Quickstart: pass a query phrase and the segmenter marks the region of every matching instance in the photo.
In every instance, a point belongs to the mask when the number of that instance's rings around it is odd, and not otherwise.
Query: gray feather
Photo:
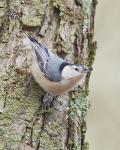
[[[46,65],[45,73],[47,74],[48,78],[52,81],[56,81],[57,82],[61,80],[61,74],[60,67],[63,62],[65,62],[61,59],[58,58],[60,57],[51,57]]]
[[[61,72],[60,68],[61,64],[65,62],[64,60],[60,58],[56,55],[51,52],[51,51],[46,48],[41,44],[36,41],[35,39],[30,36],[28,36],[30,40],[31,40],[33,45],[35,49],[36,54],[39,66],[41,70],[49,80],[58,82],[59,81],[61,80]]]

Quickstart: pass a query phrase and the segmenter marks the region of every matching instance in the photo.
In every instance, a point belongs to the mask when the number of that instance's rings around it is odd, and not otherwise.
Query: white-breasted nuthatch
[[[31,71],[33,76],[38,84],[46,91],[50,94],[55,95],[59,95],[69,91],[76,86],[79,82],[86,74],[86,73],[90,71],[90,69],[84,65],[78,64],[79,65],[67,63],[66,61],[56,55],[46,48],[41,44],[37,42],[37,40],[30,36],[28,36],[33,47],[35,52],[32,57],[31,67]]]

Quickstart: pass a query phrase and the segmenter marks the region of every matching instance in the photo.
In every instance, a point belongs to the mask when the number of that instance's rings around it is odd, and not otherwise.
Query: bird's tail
[[[32,43],[33,42],[35,45],[35,47],[36,45],[39,50],[43,50],[41,51],[44,52],[49,56],[50,56],[50,54],[47,48],[45,47],[40,43],[38,43],[38,41],[30,35],[28,35],[28,37]]]
[[[31,43],[34,48],[37,58],[38,62],[42,63],[43,64],[44,64],[48,61],[50,57],[50,53],[47,48],[46,48],[40,43],[38,43],[38,41],[30,35],[28,35],[29,40],[30,38]]]
[[[38,43],[38,41],[30,35],[27,35],[29,39],[33,42]]]

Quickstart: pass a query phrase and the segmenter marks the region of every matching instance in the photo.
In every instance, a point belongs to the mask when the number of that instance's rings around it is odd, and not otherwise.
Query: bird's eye
[[[78,71],[78,68],[75,68],[76,71]]]

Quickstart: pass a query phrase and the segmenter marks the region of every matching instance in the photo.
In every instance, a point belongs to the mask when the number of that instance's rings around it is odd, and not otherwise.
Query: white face
[[[62,71],[62,78],[65,79],[69,79],[69,78],[77,76],[81,74],[85,74],[86,73],[82,66],[70,65],[66,66],[65,66]]]

